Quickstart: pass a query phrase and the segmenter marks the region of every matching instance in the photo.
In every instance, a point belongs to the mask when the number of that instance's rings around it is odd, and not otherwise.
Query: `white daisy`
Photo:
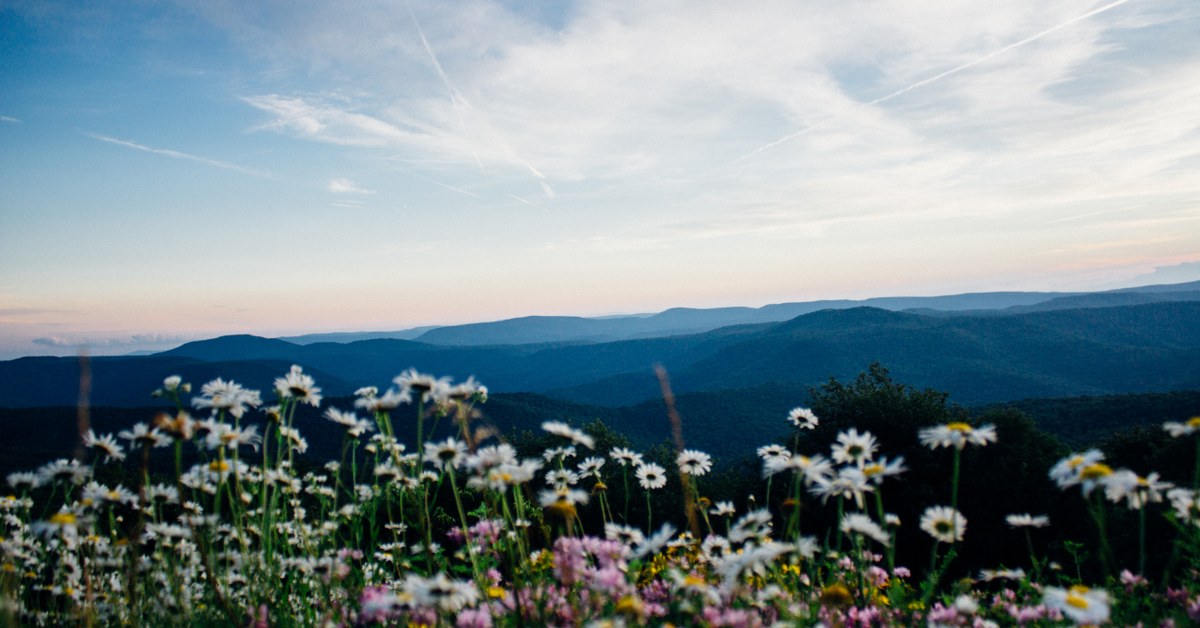
[[[1171,436],[1176,438],[1193,434],[1200,430],[1200,416],[1196,416],[1191,418],[1184,422],[1164,422],[1163,427]]]
[[[1080,585],[1076,585],[1066,589],[1055,587],[1046,587],[1044,592],[1043,603],[1048,607],[1059,611],[1077,624],[1084,625],[1098,625],[1106,622],[1109,617],[1109,599],[1107,591],[1100,589],[1093,589]]]
[[[620,447],[615,447],[610,451],[609,456],[615,461],[622,466],[640,466],[643,462],[642,455],[626,448]]]
[[[461,466],[466,458],[467,448],[465,444],[451,437],[445,441],[438,443],[426,443],[423,460],[433,464],[439,469],[457,468]]]
[[[140,422],[135,424],[131,430],[124,430],[119,432],[118,436],[124,439],[131,441],[131,445],[139,446],[164,447],[170,445],[170,439],[155,428],[151,428],[145,423]]]
[[[681,472],[688,475],[699,477],[704,475],[711,470],[712,463],[711,457],[707,454],[699,451],[685,449],[677,455],[676,462]]]
[[[767,509],[758,509],[746,513],[733,524],[727,536],[732,543],[741,543],[751,539],[764,539],[770,536],[772,529],[772,515]]]
[[[1080,483],[1081,470],[1097,464],[1104,460],[1105,456],[1101,451],[1093,449],[1080,453],[1074,453],[1058,461],[1051,469],[1048,475],[1060,488],[1066,488]]]
[[[777,444],[772,444],[760,447],[756,451],[757,455],[766,463],[774,459],[787,459],[793,455],[789,450],[782,446]]]
[[[121,461],[125,459],[126,455],[124,451],[111,434],[107,434],[97,437],[93,430],[89,429],[83,438],[83,445],[88,448],[93,450],[102,455],[108,460],[117,461]]]
[[[995,570],[984,569],[979,572],[978,579],[985,582],[989,582],[1002,579],[1018,581],[1022,580],[1027,576],[1023,569],[1018,568],[1014,570],[1003,569]]]
[[[565,447],[559,447],[548,449],[543,452],[543,457],[547,462],[552,463],[564,460],[568,458],[572,458],[576,456],[576,450],[574,446],[567,446]]]
[[[323,415],[323,417],[337,424],[345,429],[347,436],[357,439],[366,433],[374,430],[374,425],[370,422],[359,418],[354,412],[347,412],[334,408],[328,408]]]
[[[652,463],[646,463],[637,467],[635,474],[642,488],[647,490],[663,488],[666,485],[667,479],[665,471],[659,464]]]
[[[545,431],[552,434],[566,438],[576,445],[582,445],[590,449],[594,449],[594,438],[580,430],[571,427],[566,423],[555,421],[542,422],[541,428]]]
[[[935,538],[938,542],[951,543],[962,541],[968,521],[958,511],[946,506],[934,506],[926,509],[921,518],[919,527]]]
[[[872,461],[863,463],[858,467],[863,473],[866,479],[876,485],[880,485],[885,478],[895,476],[907,470],[905,466],[903,457],[898,457],[890,461],[885,457],[876,461]]]
[[[1044,527],[1049,525],[1049,520],[1047,516],[1043,515],[1036,516],[1029,514],[1011,514],[1006,516],[1006,521],[1008,525],[1015,528],[1032,527]]]
[[[585,459],[578,464],[579,475],[580,479],[592,477],[600,478],[600,470],[605,463],[604,458],[593,456]]]
[[[810,488],[810,492],[822,498],[823,503],[828,501],[829,497],[853,498],[859,509],[864,508],[864,501],[865,493],[874,491],[874,487],[868,483],[865,475],[856,467],[841,467],[833,478],[822,477],[816,480]]]
[[[545,479],[547,485],[558,488],[567,487],[578,483],[580,476],[572,471],[563,469],[552,470],[547,473]]]
[[[833,461],[838,463],[857,464],[872,458],[878,447],[875,437],[868,432],[859,433],[856,428],[851,428],[847,431],[839,433],[837,437],[837,442],[831,446]]]
[[[809,485],[829,480],[834,473],[832,463],[819,454],[811,457],[800,455],[792,455],[788,457],[775,458],[764,461],[763,477],[769,477],[778,473],[791,470],[803,477],[805,485]]]
[[[274,379],[274,387],[279,397],[285,399],[290,399],[316,407],[320,406],[321,398],[321,389],[315,386],[315,381],[311,376],[304,374],[302,368],[298,365],[292,365],[288,374],[283,377]]]
[[[731,501],[719,501],[714,504],[710,511],[710,513],[716,516],[731,516],[736,513],[736,509]]]
[[[494,468],[506,464],[517,464],[517,452],[512,446],[506,443],[491,445],[479,448],[466,462],[466,466],[470,469],[479,471]]]
[[[420,398],[436,398],[443,395],[445,390],[449,390],[449,377],[436,378],[431,375],[420,373],[414,369],[408,369],[392,380],[400,389],[400,396],[416,394]]]
[[[1128,507],[1135,510],[1139,509],[1147,503],[1157,503],[1163,501],[1163,493],[1173,487],[1172,483],[1161,480],[1159,475],[1156,471],[1143,478],[1129,469],[1121,469],[1114,472],[1103,481],[1106,497],[1114,503],[1126,500]]]
[[[613,523],[607,523],[604,528],[606,539],[619,541],[626,545],[631,547],[643,543],[645,540],[644,534],[638,529],[630,526]]]
[[[355,407],[362,408],[373,414],[384,413],[394,409],[400,405],[412,402],[412,394],[409,390],[399,391],[390,388],[382,397],[378,396],[378,389],[374,387],[367,387],[356,390]]]
[[[247,406],[257,408],[261,403],[260,392],[246,389],[236,382],[223,380],[219,378],[202,385],[201,396],[192,399],[192,404],[198,408],[211,408],[214,413],[224,411],[237,418],[242,418]]]
[[[557,487],[555,488],[546,490],[539,492],[539,503],[544,508],[558,508],[568,505],[573,506],[587,504],[589,497],[587,492],[577,489],[572,489],[565,487]]]
[[[802,407],[796,407],[790,411],[787,418],[795,427],[803,429],[815,429],[819,423],[819,419],[810,409]]]
[[[890,537],[883,529],[868,516],[860,513],[851,513],[844,516],[841,523],[840,528],[843,532],[858,534],[865,536],[872,539],[885,546],[890,545]]]
[[[1196,525],[1200,525],[1200,501],[1196,492],[1190,489],[1182,488],[1175,488],[1167,491],[1167,497],[1170,501],[1176,516],[1181,522],[1189,522]]]
[[[968,444],[983,446],[991,442],[996,442],[997,438],[995,425],[988,424],[975,428],[964,422],[952,422],[947,424],[919,430],[920,442],[931,449],[935,449],[939,447],[952,447],[961,450]]]

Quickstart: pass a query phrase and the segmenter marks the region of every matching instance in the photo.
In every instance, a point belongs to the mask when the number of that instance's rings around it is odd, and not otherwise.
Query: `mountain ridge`
[[[680,392],[721,390],[762,384],[813,385],[834,377],[850,377],[877,361],[914,385],[954,391],[957,402],[984,403],[1016,398],[1145,392],[1200,388],[1200,302],[1187,301],[1011,314],[1004,316],[936,316],[863,307],[807,313],[784,322],[734,325],[698,334],[586,344],[558,343],[449,347],[412,340],[380,339],[299,345],[280,340],[241,335],[187,343],[170,351],[146,357],[92,358],[94,402],[121,405],[148,394],[167,375],[185,369],[196,385],[216,376],[235,379],[249,387],[269,391],[274,379],[295,362],[316,376],[326,395],[348,394],[361,385],[389,386],[393,377],[408,367],[461,380],[472,374],[496,392],[534,392],[583,403],[618,406],[655,398],[659,392],[652,366],[663,364]],[[73,358],[43,358],[0,362],[0,406],[73,404],[78,386],[78,361]]]

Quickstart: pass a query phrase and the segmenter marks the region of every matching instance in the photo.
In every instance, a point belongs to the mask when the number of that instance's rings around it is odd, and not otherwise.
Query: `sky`
[[[111,0],[104,3],[0,0],[0,360],[25,355],[117,354],[232,333],[278,336],[313,332],[387,330],[544,314],[589,316],[822,299],[1013,290],[1076,291],[1200,279],[1200,3],[1190,0],[826,1],[372,1]]]

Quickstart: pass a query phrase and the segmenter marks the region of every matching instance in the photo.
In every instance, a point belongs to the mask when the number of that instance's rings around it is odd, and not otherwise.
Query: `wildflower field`
[[[7,625],[551,625],[872,626],[885,625],[992,626],[1098,624],[1193,625],[1200,621],[1200,417],[1161,426],[1174,443],[1194,442],[1195,456],[1190,470],[1114,469],[1099,449],[1046,458],[988,458],[1010,439],[1029,438],[1016,423],[897,421],[886,435],[800,407],[779,419],[787,439],[758,447],[753,477],[734,484],[720,479],[712,456],[684,446],[685,427],[666,400],[675,442],[640,452],[602,426],[546,421],[539,435],[507,440],[480,420],[488,391],[472,379],[459,384],[409,370],[386,391],[363,387],[346,407],[323,407],[320,387],[298,366],[276,380],[270,406],[261,393],[220,378],[202,385],[198,393],[175,376],[154,393],[175,409],[114,434],[83,433],[78,456],[9,475],[0,506],[0,616]],[[295,419],[300,409],[317,411],[343,433],[338,460],[313,460]],[[400,407],[415,426],[396,426]],[[920,449],[896,455],[901,439]],[[1037,447],[1020,440],[1024,454]]]

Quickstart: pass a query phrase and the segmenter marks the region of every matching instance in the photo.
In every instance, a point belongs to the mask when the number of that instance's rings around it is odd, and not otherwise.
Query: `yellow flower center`
[[[215,472],[223,472],[228,471],[230,467],[228,463],[222,460],[217,460],[209,463],[209,470]]]
[[[973,429],[968,423],[962,422],[952,422],[944,426],[949,430],[957,432],[968,433],[973,431]]]
[[[488,597],[494,599],[503,598],[506,592],[502,587],[496,586],[490,586],[487,591]]]
[[[1112,468],[1105,464],[1101,463],[1094,463],[1084,468],[1080,473],[1081,479],[1088,480],[1094,480],[1112,475],[1113,471]]]
[[[1068,594],[1065,599],[1066,603],[1076,608],[1083,609],[1089,608],[1089,602],[1083,596],[1091,590],[1081,585],[1075,585],[1070,588]]]
[[[844,585],[840,583],[835,583],[822,589],[821,599],[822,603],[828,605],[847,605],[853,602],[853,598],[848,588]]]
[[[559,516],[565,519],[570,519],[576,516],[576,508],[570,501],[560,500],[546,507],[546,510],[551,513]]]
[[[56,525],[72,525],[76,523],[76,517],[73,513],[67,512],[60,512],[50,517],[49,522]]]
[[[618,601],[615,609],[617,613],[628,615],[640,615],[642,611],[642,605],[639,599],[633,596],[625,596]]]
[[[865,466],[862,471],[865,476],[870,477],[882,473],[884,470],[883,466],[877,463]]]
[[[1192,428],[1200,428],[1200,416],[1196,416],[1189,419],[1186,423],[1186,425]]]

